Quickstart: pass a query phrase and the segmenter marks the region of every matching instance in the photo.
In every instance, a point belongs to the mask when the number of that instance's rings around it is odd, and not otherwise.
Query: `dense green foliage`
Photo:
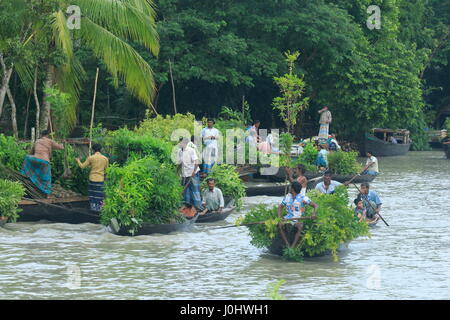
[[[315,190],[311,191],[307,194],[319,207],[316,220],[304,220],[304,230],[301,241],[296,248],[284,251],[284,257],[296,260],[300,260],[302,256],[311,256],[323,254],[330,251],[336,260],[339,246],[360,236],[369,236],[368,226],[365,222],[360,223],[349,206],[347,190],[343,185],[336,189],[336,193],[331,195],[321,194]],[[264,248],[270,245],[278,232],[277,227],[277,223],[279,219],[277,215],[277,207],[267,208],[267,206],[260,205],[249,212],[239,223],[248,223],[266,221],[266,223],[256,225],[248,226],[252,240],[251,243],[257,247]],[[312,208],[308,207],[306,211],[306,216],[310,215]]]
[[[162,163],[170,163],[171,161],[172,145],[162,139],[156,138],[151,134],[140,131],[143,134],[138,134],[134,131],[128,130],[127,128],[123,128],[110,133],[105,142],[106,149],[112,156],[111,162],[116,162],[122,165],[126,163],[130,159],[143,158],[141,157],[150,156]]]
[[[209,172],[208,178],[214,178],[216,181],[216,185],[222,192],[225,197],[229,197],[234,200],[237,207],[239,210],[242,206],[242,198],[245,197],[245,187],[236,170],[235,166],[230,165],[226,164],[220,164],[214,166],[210,174]],[[207,188],[206,180],[204,180],[201,186],[202,190]]]
[[[18,171],[21,169],[23,161],[28,152],[27,153],[28,144],[18,142],[14,137],[6,136],[0,133],[0,163],[10,169]]]
[[[129,42],[152,67],[158,92],[152,102],[159,114],[173,114],[173,93],[169,73],[169,59],[171,62],[178,113],[193,112],[199,119],[209,116],[217,117],[225,105],[235,112],[241,111],[243,98],[252,105],[251,118],[262,120],[262,127],[280,127],[284,124],[272,106],[273,99],[280,93],[273,79],[285,73],[284,51],[300,51],[302,55],[296,66],[295,74],[306,81],[305,96],[310,98],[309,105],[295,131],[297,136],[312,136],[318,129],[318,110],[327,104],[334,115],[330,131],[339,134],[340,139],[357,142],[363,138],[363,133],[374,127],[406,128],[412,130],[413,150],[425,148],[426,142],[423,127],[443,125],[434,123],[438,111],[449,104],[450,90],[450,32],[450,0],[299,0],[239,1],[157,0],[156,28],[160,37],[161,49],[157,58],[139,44],[143,42],[132,36]],[[73,61],[79,61],[85,72],[86,85],[81,85],[78,122],[86,127],[89,123],[96,66],[100,67],[96,116],[109,128],[127,124],[137,124],[144,117],[150,103],[142,104],[134,98],[136,91],[127,91],[127,85],[117,81],[117,75],[112,71],[113,77],[105,76],[111,69],[111,63],[100,63],[95,56],[102,56],[97,43],[104,46],[106,53],[121,53],[100,41],[92,42],[91,27],[73,32],[73,43],[84,36],[88,41],[73,47]],[[56,64],[59,76],[68,62],[62,43],[51,49],[36,41],[30,41],[28,46],[23,45],[24,39],[30,38],[21,33],[30,21],[54,21],[49,17],[54,1],[33,1],[12,0],[0,2],[1,37],[0,52],[4,55],[7,66],[14,62],[17,75],[23,75],[21,66],[44,66],[38,70],[38,94],[42,95],[42,85],[46,77],[46,67],[50,62]],[[12,90],[17,100],[18,114],[24,114],[30,90],[21,76]],[[382,13],[381,30],[371,30],[366,26],[368,5],[379,5]],[[32,10],[10,9],[21,1],[35,5]],[[34,119],[35,106],[31,98],[30,119]],[[18,117],[19,131],[25,124],[25,117]],[[96,14],[97,10],[85,12],[88,19]],[[28,120],[28,136],[34,121]],[[153,28],[142,28],[143,32],[151,32]],[[4,114],[11,112],[5,103]],[[140,77],[140,81],[150,82],[146,77]],[[76,0],[72,4],[91,2]],[[134,87],[142,84],[131,80]],[[128,33],[136,38],[144,35]],[[112,32],[121,27],[112,25]],[[10,119],[9,114],[2,119]]]
[[[179,180],[172,165],[162,164],[160,162],[149,157],[145,157],[141,159],[130,161],[122,167],[114,163],[107,171],[108,179],[105,186],[105,191],[106,201],[101,213],[101,220],[103,224],[109,225],[111,219],[115,218],[121,226],[126,227],[132,235],[140,225],[145,222],[156,224],[171,223],[184,220],[178,211],[181,204],[182,196],[182,188]]]
[[[0,179],[0,218],[3,217],[7,218],[8,222],[15,222],[18,217],[18,212],[20,212],[18,208],[18,204],[22,198],[25,194],[25,190],[20,183],[16,182],[12,182],[7,180]]]
[[[357,152],[345,152],[339,151],[337,152],[329,152],[327,156],[329,169],[335,174],[348,175],[353,175],[361,172],[362,168],[357,160],[358,154]]]

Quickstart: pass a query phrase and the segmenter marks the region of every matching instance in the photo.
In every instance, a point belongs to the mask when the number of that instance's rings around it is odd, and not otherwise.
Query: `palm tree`
[[[31,36],[25,45],[40,47],[47,51],[44,61],[38,61],[37,65],[40,69],[45,68],[46,74],[45,87],[52,87],[56,85],[61,91],[70,94],[71,98],[70,106],[65,114],[67,118],[67,126],[74,126],[76,122],[76,109],[82,82],[85,78],[85,71],[74,53],[74,46],[84,46],[90,49],[96,57],[102,61],[113,78],[114,85],[118,86],[119,79],[123,81],[131,94],[150,107],[152,103],[155,87],[153,71],[149,65],[128,42],[133,42],[150,50],[153,55],[159,55],[159,38],[156,30],[155,15],[155,8],[152,0],[43,0],[35,9],[42,12],[43,19],[33,22]],[[81,12],[79,29],[70,30],[68,21],[70,17],[66,10],[71,6],[78,6]],[[40,129],[47,129],[50,110],[50,104],[44,96],[44,104],[42,112]],[[34,67],[28,65],[26,73],[22,69],[22,74],[27,74],[26,79],[33,79]],[[27,81],[31,88],[33,81]]]

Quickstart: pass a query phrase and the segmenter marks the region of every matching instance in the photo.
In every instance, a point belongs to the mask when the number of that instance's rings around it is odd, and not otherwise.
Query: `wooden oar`
[[[390,226],[389,225],[384,219],[379,212],[377,213],[376,213],[382,220],[386,225],[386,226]],[[354,182],[353,184],[357,189],[360,194],[362,194],[361,190],[358,187]],[[376,210],[371,203],[369,199],[368,201],[369,205],[370,205],[375,212],[376,212]]]
[[[259,221],[261,222],[246,223],[248,224],[232,225],[228,226],[220,227],[209,229],[207,230],[213,230],[229,228],[235,227],[248,226],[260,224],[263,224],[267,221]],[[282,222],[296,220],[311,220],[311,217],[299,217],[297,218],[291,218],[282,220]]]
[[[344,184],[348,186],[351,182],[352,183],[355,178],[361,175],[364,171],[361,172],[357,174],[352,178],[348,181],[347,180]]]
[[[191,183],[192,181],[192,177],[189,177],[189,180],[185,186],[183,190],[182,194],[184,194],[188,187]]]

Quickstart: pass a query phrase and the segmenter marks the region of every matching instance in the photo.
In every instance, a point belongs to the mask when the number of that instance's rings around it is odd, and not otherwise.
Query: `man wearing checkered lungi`
[[[324,143],[328,140],[329,136],[329,126],[332,121],[332,116],[330,111],[329,111],[327,106],[325,106],[325,107],[317,112],[320,114],[320,118],[319,122],[320,126],[319,133],[319,143]]]
[[[182,184],[185,189],[183,196],[184,202],[193,205],[198,211],[202,211],[203,209],[200,190],[199,163],[198,165],[199,160],[197,155],[194,149],[188,147],[189,139],[184,137],[180,145],[180,149],[178,153],[178,164],[181,165]]]

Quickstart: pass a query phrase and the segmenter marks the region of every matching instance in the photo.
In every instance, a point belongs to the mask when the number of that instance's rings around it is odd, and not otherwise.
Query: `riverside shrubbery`
[[[18,205],[22,198],[25,194],[25,190],[20,183],[6,180],[0,179],[0,218],[6,218],[8,222],[15,222],[18,217],[18,211],[19,213]]]

